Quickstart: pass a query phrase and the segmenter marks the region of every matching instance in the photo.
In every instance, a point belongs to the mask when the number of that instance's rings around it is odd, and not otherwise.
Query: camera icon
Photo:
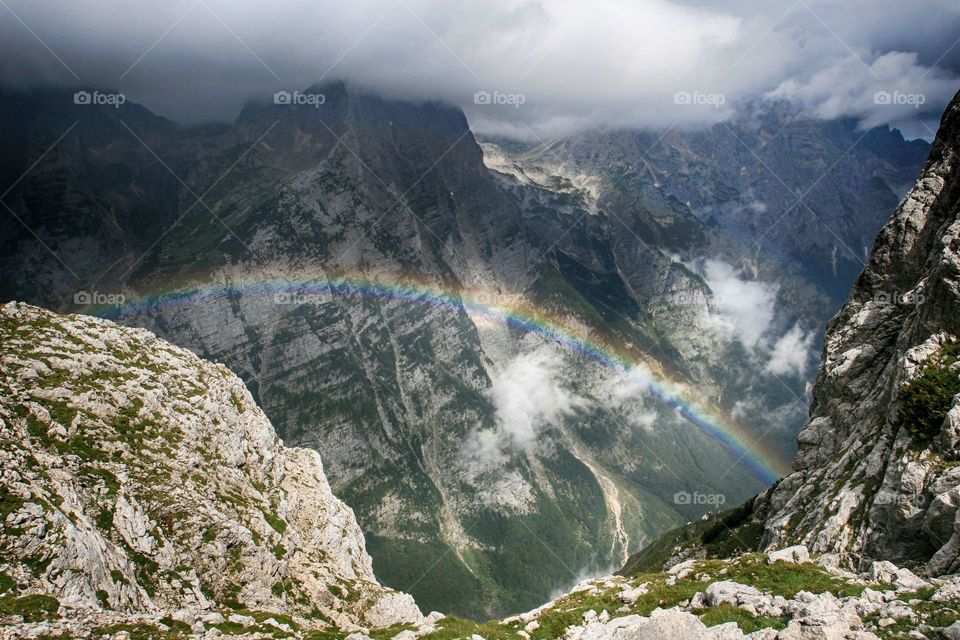
[[[674,504],[681,505],[689,505],[692,501],[692,497],[690,493],[685,491],[681,491],[675,493],[673,497]]]
[[[884,305],[892,303],[893,301],[893,297],[890,292],[882,291],[877,291],[874,296],[874,303]]]
[[[91,95],[89,92],[81,90],[74,93],[73,100],[74,104],[81,105],[87,105],[91,104]]]
[[[292,96],[289,92],[280,90],[274,93],[274,104],[281,105],[288,105],[292,103]]]
[[[79,291],[74,294],[73,298],[74,304],[79,305],[87,305],[92,304],[93,300],[92,293],[85,291]]]
[[[479,91],[474,94],[474,103],[478,105],[488,105],[492,103],[492,96],[490,92],[486,91]]]
[[[878,105],[890,105],[892,102],[892,93],[885,91],[881,91],[874,94],[874,103]]]
[[[690,105],[692,102],[692,97],[690,93],[686,91],[679,91],[674,94],[673,99],[674,104],[681,105]]]

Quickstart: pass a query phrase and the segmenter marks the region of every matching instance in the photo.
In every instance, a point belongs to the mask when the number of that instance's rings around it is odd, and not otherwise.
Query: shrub
[[[918,376],[901,387],[901,408],[899,414],[900,425],[908,430],[911,436],[920,441],[930,440],[938,434],[952,403],[953,397],[960,392],[960,373],[952,368],[960,356],[960,342],[951,341],[929,357]]]

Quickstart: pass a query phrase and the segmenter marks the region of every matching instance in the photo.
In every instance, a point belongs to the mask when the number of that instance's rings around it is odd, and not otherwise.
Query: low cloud
[[[919,114],[928,112],[932,105],[937,108],[949,101],[957,90],[960,78],[944,70],[924,67],[919,61],[918,54],[910,52],[890,52],[878,57],[869,65],[860,59],[852,56],[817,71],[805,79],[792,79],[785,81],[767,95],[773,99],[786,99],[803,106],[816,117],[824,119],[851,117],[858,119],[861,129],[867,129],[888,123],[911,131]],[[918,135],[929,136],[931,132],[922,130],[912,132]]]
[[[769,359],[764,370],[774,375],[794,375],[801,378],[805,377],[809,363],[813,355],[812,350],[815,336],[813,332],[804,331],[797,322],[789,331],[776,341],[771,351]]]
[[[778,286],[751,279],[724,262],[713,260],[706,260],[703,265],[704,277],[714,296],[712,306],[716,312],[712,317],[716,326],[751,349],[758,346],[774,320]]]
[[[536,445],[538,438],[545,427],[558,424],[563,417],[573,413],[576,409],[585,405],[585,400],[569,390],[562,380],[560,356],[545,350],[519,355],[494,377],[487,394],[494,406],[496,427],[475,432],[468,443],[467,448],[472,457],[495,463],[503,462],[511,453],[531,451]]]
[[[648,406],[648,402],[650,383],[649,371],[644,364],[638,364],[625,375],[619,378],[612,386],[608,397],[604,403],[605,408],[621,412],[628,424],[635,428],[642,429],[652,429],[658,418],[658,412]]]
[[[960,10],[955,0],[926,0],[920,4],[891,0],[809,0],[789,6],[762,1],[650,0],[490,0],[480,3],[444,0],[356,0],[348,4],[331,0],[284,0],[267,5],[253,0],[213,0],[142,3],[132,0],[7,0],[0,15],[0,85],[81,85],[115,88],[159,113],[181,121],[232,120],[250,94],[268,95],[274,91],[302,89],[320,79],[341,79],[391,97],[415,100],[445,100],[464,108],[475,131],[540,137],[600,126],[661,127],[710,124],[730,117],[737,104],[770,93],[806,101],[816,114],[852,114],[869,124],[922,116],[917,112],[874,109],[860,100],[878,90],[917,90],[927,94],[927,117],[944,109],[947,83],[960,69],[960,47],[952,47],[960,24]],[[832,101],[826,93],[835,88],[843,95]],[[912,78],[923,86],[902,84]]]

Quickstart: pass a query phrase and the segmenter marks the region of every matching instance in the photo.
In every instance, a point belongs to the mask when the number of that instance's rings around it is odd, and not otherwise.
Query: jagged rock
[[[619,595],[619,599],[623,602],[630,604],[634,604],[639,598],[648,592],[649,583],[643,583],[635,587],[622,590]]]
[[[960,576],[953,576],[938,587],[935,593],[931,596],[931,600],[935,602],[960,602]]]
[[[689,613],[676,610],[667,610],[655,609],[649,617],[634,615],[615,618],[605,623],[596,621],[590,622],[583,626],[575,626],[567,629],[564,640],[736,640],[745,637],[737,630],[732,630],[726,625],[708,628],[695,616]]]
[[[957,621],[947,627],[940,629],[940,633],[948,640],[960,640],[960,621]]]
[[[255,625],[256,621],[253,617],[245,615],[233,613],[228,616],[228,621],[232,623],[241,625],[246,627]]]
[[[806,546],[802,545],[794,545],[784,549],[767,551],[768,562],[772,563],[778,561],[782,561],[794,563],[805,563],[810,561],[810,555]]]
[[[709,606],[716,606],[722,604],[731,604],[736,605],[740,603],[740,599],[745,596],[749,596],[754,597],[763,595],[756,588],[730,581],[721,581],[710,584],[705,591],[705,600]]]
[[[9,303],[0,308],[0,486],[0,492],[12,507],[1,530],[4,573],[17,576],[23,590],[51,595],[71,611],[114,611],[158,617],[164,612],[202,634],[231,603],[292,616],[309,625],[304,616],[320,613],[344,628],[423,622],[412,597],[383,588],[376,580],[360,529],[351,511],[330,492],[317,451],[285,448],[241,381],[226,369],[166,343],[145,330],[122,328],[109,322],[81,316],[64,317],[23,304]],[[58,423],[69,433],[66,442],[51,436],[51,423]],[[255,619],[231,613],[229,621],[253,627]],[[263,624],[287,631],[291,627],[270,617]],[[29,569],[40,560],[45,568],[40,574]]]
[[[916,379],[928,366],[939,366],[939,355],[960,333],[960,115],[960,95],[949,104],[923,172],[880,233],[868,263],[839,314],[828,325],[822,362],[814,387],[810,417],[798,440],[800,447],[791,473],[757,502],[766,508],[764,544],[768,549],[803,543],[813,553],[833,554],[850,566],[871,560],[888,560],[901,565],[920,566],[926,575],[942,575],[960,569],[960,517],[957,510],[960,475],[956,462],[960,440],[960,399],[956,396],[935,433],[919,434],[917,424],[902,424],[904,384]],[[899,576],[901,589],[914,588],[922,583],[904,574]],[[893,573],[885,572],[884,579],[895,580]]]

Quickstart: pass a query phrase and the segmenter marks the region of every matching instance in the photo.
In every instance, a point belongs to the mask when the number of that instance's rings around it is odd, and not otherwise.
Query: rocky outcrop
[[[764,543],[774,548],[802,542],[813,552],[829,552],[856,566],[878,558],[915,566],[930,576],[960,571],[960,430],[960,385],[957,381],[956,342],[960,329],[960,95],[947,109],[924,171],[878,237],[869,263],[839,314],[830,322],[808,422],[798,438],[800,448],[794,464],[796,470],[756,503],[766,518]]]
[[[78,632],[68,621],[84,620],[86,629],[120,620],[191,626],[195,632],[224,623],[253,629],[265,625],[281,629],[327,627],[349,630],[424,622],[411,596],[382,588],[374,575],[363,536],[351,510],[332,494],[317,451],[285,448],[243,384],[230,370],[161,341],[149,332],[83,316],[64,317],[23,304],[10,303],[0,308],[0,587],[0,615],[6,622],[41,623]],[[39,602],[55,623],[30,614]]]
[[[503,621],[502,626],[525,638],[563,638],[567,640],[654,640],[674,638],[688,640],[872,640],[889,637],[934,638],[945,636],[960,617],[958,591],[960,580],[955,576],[925,580],[888,562],[878,562],[859,575],[834,567],[836,557],[825,555],[811,559],[806,547],[796,546],[789,553],[749,554],[726,560],[687,560],[665,573],[645,573],[591,580],[578,585],[571,593],[530,612]]]

